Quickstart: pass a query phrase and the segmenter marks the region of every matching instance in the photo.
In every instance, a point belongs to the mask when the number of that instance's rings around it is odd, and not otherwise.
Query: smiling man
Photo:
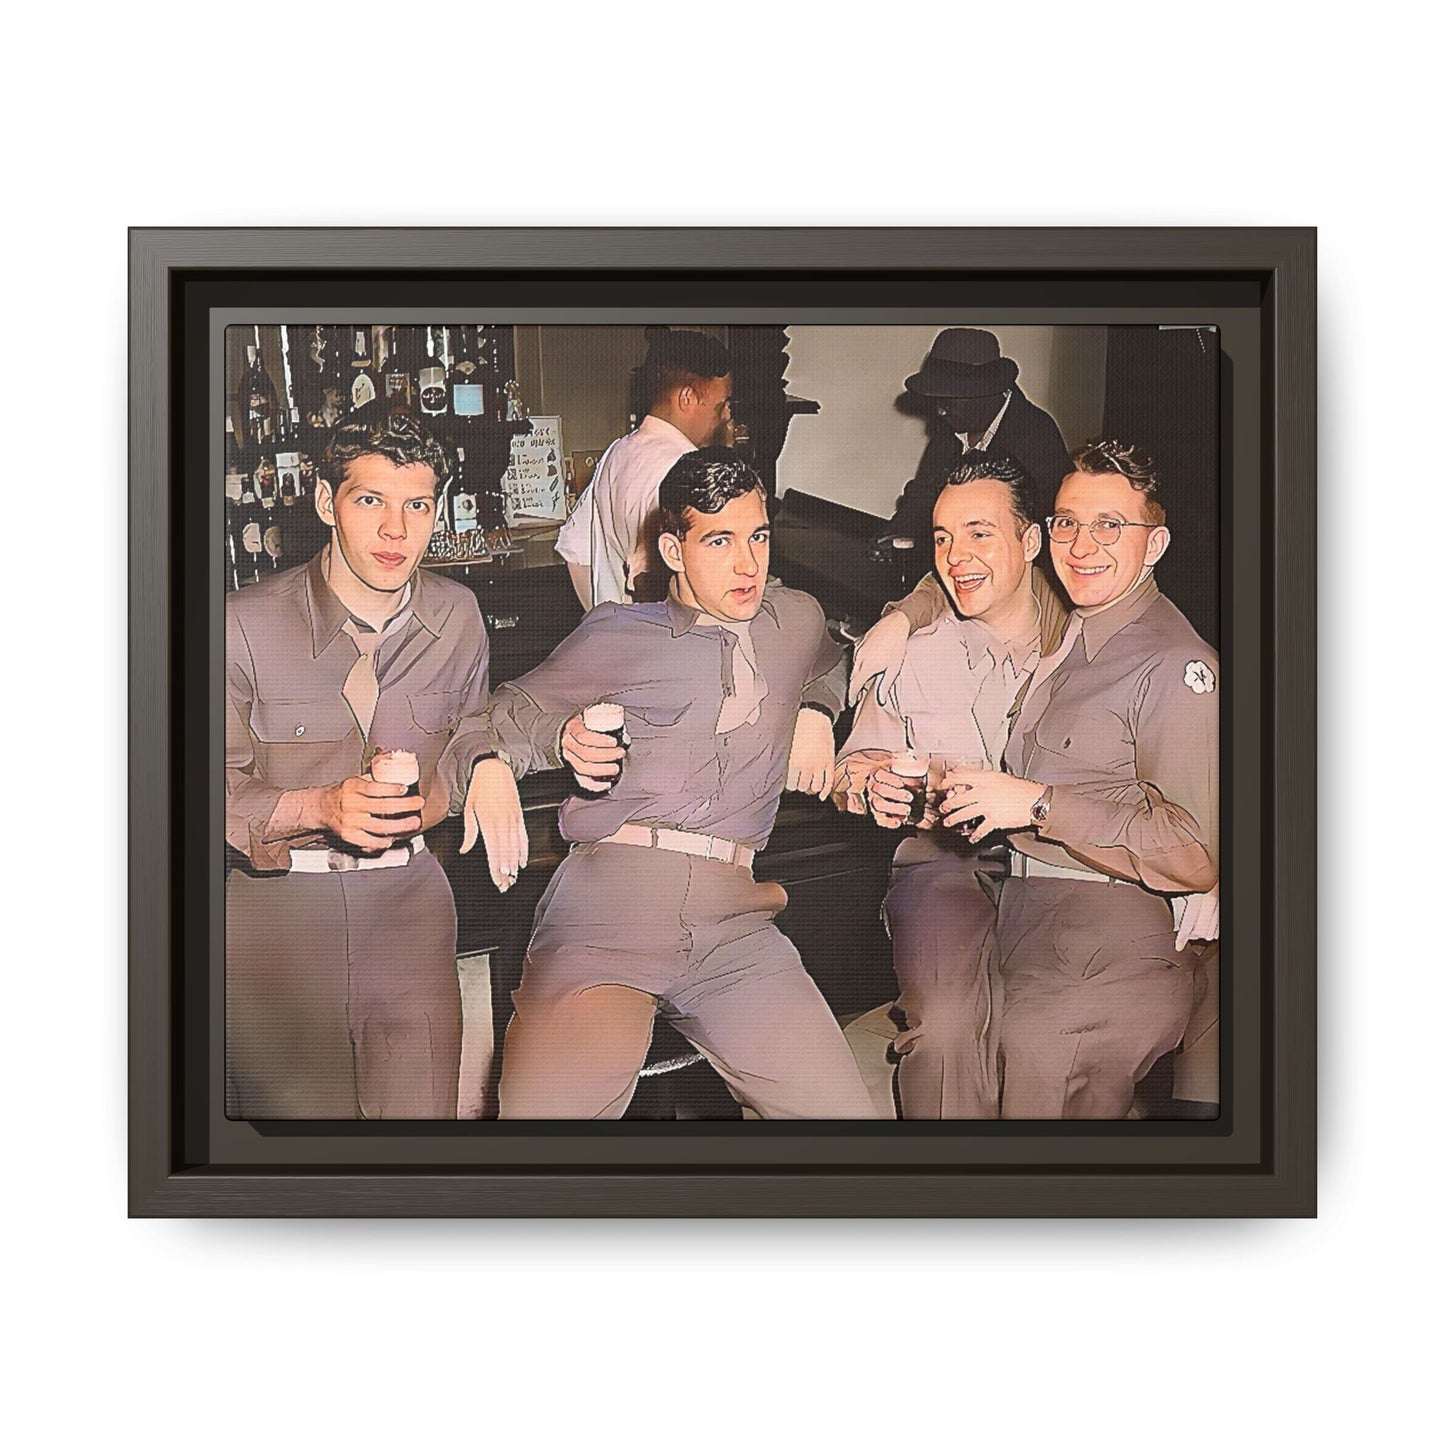
[[[488,641],[476,602],[469,590],[418,568],[432,534],[439,480],[448,472],[444,452],[412,418],[396,415],[378,426],[347,424],[334,432],[315,503],[331,539],[311,562],[226,597],[226,835],[230,868],[226,904],[226,1049],[228,1114],[244,1118],[456,1118],[460,1030],[455,904],[441,867],[426,849],[422,831],[462,804],[474,751],[468,730],[487,697]],[[415,755],[420,805],[404,783],[374,781],[370,768],[378,750]]]
[[[868,811],[884,828],[904,827],[912,798],[890,767],[892,753],[907,746],[933,757],[1000,767],[1011,708],[1041,654],[1057,645],[1065,613],[1033,564],[1041,545],[1041,530],[1028,514],[1026,471],[1011,457],[972,452],[946,482],[933,509],[933,556],[937,583],[951,604],[907,639],[895,689],[883,700],[872,686],[864,694],[840,761],[835,802],[853,812]],[[1004,851],[978,849],[954,831],[935,829],[931,813],[921,828],[903,839],[895,854],[885,909],[901,993],[891,1013],[901,1030],[894,1042],[900,1110],[903,1118],[987,1118],[998,1116],[996,1038],[990,1027],[997,990],[993,943],[997,890],[1007,869]]]
[[[489,792],[478,814],[494,878],[503,886],[527,860],[517,844],[517,777],[566,762],[593,797],[569,798],[560,811],[561,831],[573,846],[540,902],[504,1051],[500,1098],[503,1118],[616,1118],[626,1112],[659,1012],[712,1062],[736,1098],[765,1118],[851,1118],[876,1116],[848,1045],[796,951],[772,921],[788,900],[780,885],[755,881],[751,861],[768,840],[785,786],[826,796],[832,781],[832,724],[845,698],[845,661],[812,597],[768,582],[770,532],[764,490],[755,472],[726,447],[684,454],[662,482],[660,554],[673,579],[666,602],[596,607],[540,668],[497,689],[485,716],[496,757],[476,769]],[[582,710],[601,701],[623,709],[628,746],[583,726]]]
[[[961,769],[943,780],[954,788],[942,806],[942,822],[977,844],[994,832],[1007,835],[1012,863],[1000,903],[998,941],[1005,996],[1001,1025],[1004,1118],[1118,1118],[1128,1114],[1136,1085],[1161,1056],[1178,1045],[1194,1004],[1199,943],[1217,932],[1219,771],[1218,659],[1156,585],[1152,571],[1170,542],[1153,463],[1136,450],[1109,440],[1078,449],[1047,524],[1053,565],[1075,605],[1059,647],[1036,671],[1003,756],[1007,774]],[[1180,900],[1178,937],[1170,899]]]

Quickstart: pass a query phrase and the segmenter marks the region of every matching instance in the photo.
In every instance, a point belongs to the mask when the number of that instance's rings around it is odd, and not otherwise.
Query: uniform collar
[[[669,589],[665,603],[671,635],[677,637],[697,627],[722,625],[714,619],[706,618],[698,610],[680,602]],[[771,589],[770,585],[765,588],[765,593],[758,615],[765,613],[776,624],[777,618],[775,609],[768,593]]]
[[[319,657],[341,632],[350,614],[326,580],[323,562],[326,549],[322,547],[307,566],[305,593],[312,635],[313,657]],[[404,605],[433,636],[439,636],[452,607],[422,568],[418,568],[411,578],[409,601]]]
[[[1117,633],[1147,610],[1160,595],[1157,582],[1152,574],[1130,593],[1102,611],[1080,619],[1086,660],[1092,661],[1105,644]]]

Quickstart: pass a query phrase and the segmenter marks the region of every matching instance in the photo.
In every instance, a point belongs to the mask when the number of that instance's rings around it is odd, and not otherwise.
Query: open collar
[[[326,550],[323,546],[306,567],[305,592],[312,637],[313,657],[319,657],[341,632],[350,614],[326,580],[323,560]],[[399,612],[409,610],[434,637],[439,636],[452,607],[423,568],[418,567],[409,582],[409,595]]]

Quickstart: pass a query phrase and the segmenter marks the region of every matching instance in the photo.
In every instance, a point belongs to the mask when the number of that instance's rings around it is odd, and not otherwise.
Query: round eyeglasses
[[[1112,546],[1117,544],[1125,527],[1143,527],[1153,530],[1153,524],[1125,522],[1106,518],[1090,523],[1087,529],[1095,542],[1101,546]],[[1046,528],[1051,541],[1061,544],[1072,544],[1078,533],[1080,523],[1074,517],[1047,517]]]

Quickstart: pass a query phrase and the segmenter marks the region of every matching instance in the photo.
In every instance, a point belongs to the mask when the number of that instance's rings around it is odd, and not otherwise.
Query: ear
[[[666,531],[659,535],[658,543],[659,551],[667,567],[674,572],[680,574],[685,572],[680,537]]]
[[[1171,535],[1167,527],[1159,526],[1151,531],[1147,544],[1145,561],[1146,565],[1155,566],[1164,554],[1171,539]]]
[[[335,524],[334,507],[334,499],[331,486],[325,479],[318,478],[316,483],[315,502],[315,507],[319,517],[328,527],[334,528]]]
[[[690,383],[686,383],[676,391],[676,404],[679,409],[685,411],[695,408],[698,404],[700,399],[697,392]]]
[[[1030,524],[1026,529],[1022,539],[1024,558],[1026,562],[1033,562],[1037,557],[1042,547],[1042,534],[1041,527],[1037,524]]]

